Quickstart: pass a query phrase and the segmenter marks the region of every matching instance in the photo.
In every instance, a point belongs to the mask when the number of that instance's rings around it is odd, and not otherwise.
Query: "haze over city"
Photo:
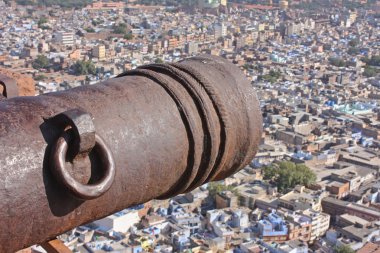
[[[5,76],[17,82],[19,96],[34,96],[97,84],[148,64],[176,63],[191,57],[207,63],[208,55],[222,57],[239,68],[244,74],[257,95],[263,120],[263,129],[255,157],[247,166],[225,179],[207,183],[188,192],[168,199],[154,200],[125,209],[96,221],[83,225],[57,236],[58,241],[72,252],[91,253],[111,252],[124,253],[154,252],[158,253],[181,252],[208,253],[224,252],[239,253],[263,252],[280,253],[371,253],[380,252],[380,109],[380,1],[370,0],[165,0],[92,1],[88,0],[0,0],[0,84]],[[28,253],[49,253],[45,247],[38,244],[19,252]],[[243,122],[232,122],[239,127]]]

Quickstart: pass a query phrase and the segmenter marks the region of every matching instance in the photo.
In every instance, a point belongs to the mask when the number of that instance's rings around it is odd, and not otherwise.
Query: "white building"
[[[112,231],[124,233],[128,231],[134,224],[139,222],[140,221],[140,217],[138,215],[138,211],[136,210],[124,210],[94,222],[99,228],[100,230],[105,231],[114,230]]]
[[[221,1],[217,0],[198,0],[198,8],[203,9],[214,9],[219,7],[221,3]],[[222,1],[223,3],[226,1]]]
[[[74,45],[74,33],[72,32],[66,32],[60,31],[55,34],[55,39],[56,43],[67,46],[71,46]]]
[[[311,229],[311,236],[310,241],[313,241],[320,237],[324,236],[327,231],[328,231],[330,223],[330,215],[325,213],[316,211],[310,209],[306,209],[308,210],[303,211],[303,215],[311,219],[312,228]]]
[[[214,25],[215,37],[216,38],[225,37],[227,34],[227,26],[223,23],[218,23]]]

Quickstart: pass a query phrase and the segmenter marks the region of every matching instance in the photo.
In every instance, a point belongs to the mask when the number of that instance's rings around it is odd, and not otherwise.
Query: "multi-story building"
[[[40,53],[43,52],[48,52],[50,47],[49,48],[49,44],[45,42],[41,42],[40,44],[39,42],[38,49]]]
[[[263,242],[262,245],[265,246],[265,250],[267,249],[269,252],[278,253],[286,253],[284,252],[291,253],[308,253],[309,251],[308,244],[300,240],[293,240],[282,243],[270,242]],[[258,249],[261,251],[246,251],[247,253],[256,252],[268,252],[263,250]]]
[[[310,220],[306,218],[301,216],[300,219],[296,219],[288,224],[288,229],[289,231],[288,236],[288,240],[299,240],[305,242],[309,242],[311,238],[311,225]]]
[[[280,9],[284,10],[288,9],[288,6],[289,4],[287,0],[281,0],[279,3]]]
[[[106,49],[104,45],[99,45],[93,48],[92,53],[93,57],[100,59],[104,59],[106,56]]]
[[[288,232],[288,240],[299,240],[305,242],[309,242],[311,237],[312,225],[312,221],[310,217],[306,216],[299,212],[288,212],[284,214],[284,216],[287,220]]]
[[[344,183],[348,183],[349,187],[349,191],[354,191],[358,189],[361,183],[361,177],[358,173],[354,171],[351,171],[343,175],[339,175],[334,173],[332,173],[330,177],[332,180]]]
[[[221,3],[220,0],[198,0],[198,8],[203,9],[214,9],[219,7]]]
[[[223,208],[232,207],[233,208],[238,206],[238,197],[233,193],[229,191],[224,191],[215,195],[217,196],[215,197],[216,201],[216,208],[219,209]]]
[[[349,202],[336,199],[329,197],[327,197],[322,200],[322,205],[323,211],[329,214],[335,218],[335,216],[345,214],[345,213],[356,216],[369,221],[375,221],[380,220],[380,213],[378,210],[368,207],[354,203]]]
[[[190,55],[197,54],[198,52],[198,43],[193,41],[190,41],[186,44],[185,49],[186,53]]]
[[[285,130],[278,130],[276,133],[276,139],[282,141],[287,144],[292,145],[302,145],[308,142],[306,135],[298,134],[297,133]]]
[[[250,225],[248,213],[246,210],[242,209],[232,209],[231,212],[232,213],[230,222],[229,223],[231,227],[236,228],[244,229],[249,227]]]
[[[335,196],[340,199],[346,197],[349,193],[349,186],[350,186],[348,182],[344,182],[332,181],[328,183],[327,183],[325,187],[326,189],[330,194]]]
[[[326,233],[329,228],[330,224],[330,215],[329,215],[325,213],[316,211],[309,209],[308,209],[304,211],[303,210],[302,215],[308,217],[311,221],[311,232],[310,241],[312,242],[316,240],[317,238],[321,237]]]
[[[177,252],[178,250],[179,252],[184,250],[190,246],[190,231],[187,229],[181,229],[183,230],[173,232],[171,236],[171,242]]]
[[[214,25],[214,32],[215,38],[225,37],[227,34],[227,26],[223,23],[218,23]]]
[[[107,2],[97,1],[99,2],[94,2],[88,6],[87,7],[88,10],[105,10],[120,9],[124,9],[125,5],[125,3],[123,2]]]
[[[191,234],[197,233],[201,226],[201,223],[200,216],[195,214],[189,213],[179,213],[171,216],[171,219],[174,223],[179,225],[185,228],[189,229]]]
[[[259,236],[265,241],[269,241],[282,242],[287,240],[288,238],[288,227],[286,223],[283,218],[274,212],[273,212],[268,215],[268,217],[258,222]]]
[[[269,184],[262,181],[256,181],[258,182],[242,184],[235,189],[238,191],[240,205],[243,206],[253,209],[257,207],[257,201],[262,200],[273,197],[277,192],[277,189]],[[258,206],[261,208],[264,206]]]
[[[24,48],[22,55],[25,57],[37,57],[38,53],[38,49],[36,48]]]
[[[315,191],[307,189],[303,186],[296,186],[294,190],[284,195],[279,198],[279,206],[295,211],[300,210],[305,210],[310,208],[316,211],[320,211],[322,207],[321,202],[324,197],[327,197],[328,193],[324,191]]]
[[[113,230],[113,231],[125,233],[126,232],[130,229],[132,225],[138,223],[140,220],[140,218],[137,210],[130,210],[126,209],[128,210],[121,211],[114,214],[106,217],[102,219],[95,221],[94,224],[98,226],[98,229],[102,231],[106,231]]]
[[[66,46],[70,46],[74,45],[74,33],[72,32],[68,32],[60,31],[55,34],[55,39],[56,43]]]
[[[77,49],[75,50],[69,54],[69,58],[73,60],[79,60],[81,57],[81,50],[79,49]]]

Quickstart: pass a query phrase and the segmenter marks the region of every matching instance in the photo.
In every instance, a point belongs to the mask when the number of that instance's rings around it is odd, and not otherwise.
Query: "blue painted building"
[[[288,232],[288,228],[283,218],[274,211],[268,215],[269,216],[264,219],[259,221],[258,225],[260,237],[264,239],[264,241],[285,241],[287,240]]]

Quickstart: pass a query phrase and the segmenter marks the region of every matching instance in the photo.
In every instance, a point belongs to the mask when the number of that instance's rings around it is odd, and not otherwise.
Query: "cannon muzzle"
[[[61,92],[51,93],[33,97],[17,97],[0,101],[0,252],[13,252],[31,245],[44,242],[75,227],[106,216],[126,208],[154,199],[167,198],[190,191],[206,182],[220,180],[232,175],[251,161],[255,154],[261,137],[262,121],[258,100],[249,82],[238,68],[224,59],[208,56],[199,56],[176,63],[146,65],[95,85],[80,87]]]

